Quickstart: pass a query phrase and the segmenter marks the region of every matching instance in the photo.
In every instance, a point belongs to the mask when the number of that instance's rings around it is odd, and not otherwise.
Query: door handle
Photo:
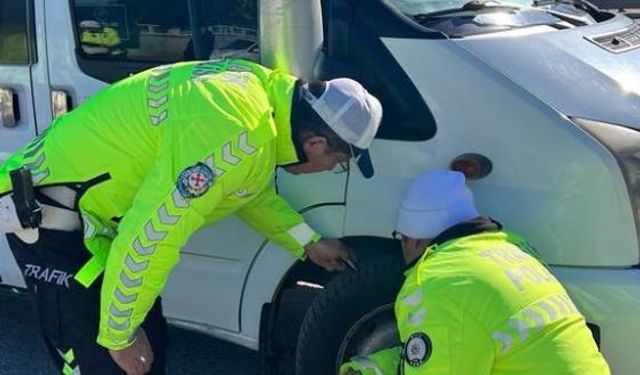
[[[0,88],[0,127],[12,128],[16,126],[20,118],[19,109],[18,97],[16,93],[11,89],[5,88]]]
[[[72,102],[71,97],[66,91],[62,90],[52,90],[51,93],[52,113],[54,119],[67,113],[72,109]]]

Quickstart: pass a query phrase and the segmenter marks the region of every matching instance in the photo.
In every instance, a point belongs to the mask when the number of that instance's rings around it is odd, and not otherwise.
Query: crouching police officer
[[[167,331],[158,298],[173,267],[178,261],[180,249],[195,231],[234,212],[248,224],[301,259],[306,257],[330,271],[344,268],[351,254],[339,240],[322,239],[276,191],[273,185],[274,167],[281,166],[293,174],[326,171],[357,157],[357,164],[367,177],[373,172],[366,148],[370,145],[381,120],[381,103],[356,82],[345,78],[307,84],[288,74],[238,59],[165,65],[127,78],[100,92],[77,109],[56,120],[48,130],[0,166],[0,231],[8,232],[8,242],[35,297],[47,345],[63,373],[110,374],[164,373]]]
[[[395,311],[402,347],[387,349],[369,356],[357,357],[342,367],[341,374],[381,375],[385,374],[534,375],[544,374],[565,375],[605,375],[610,373],[582,316],[558,281],[535,259],[521,250],[530,248],[520,237],[502,230],[501,224],[477,214],[471,191],[465,186],[464,177],[460,172],[436,171],[420,177],[414,184],[401,204],[396,229],[401,237],[403,253],[407,265],[406,279],[396,300]]]

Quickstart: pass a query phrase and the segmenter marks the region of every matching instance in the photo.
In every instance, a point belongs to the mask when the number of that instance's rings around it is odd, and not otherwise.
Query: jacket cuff
[[[98,344],[107,349],[116,351],[125,349],[132,345],[136,340],[136,336],[135,331],[129,338],[121,339],[123,338],[108,337],[113,335],[100,331],[96,341]]]
[[[305,246],[311,243],[317,242],[322,238],[321,235],[314,231],[309,225],[303,222],[291,228],[287,232],[288,236],[292,238],[295,244],[295,246],[289,250],[298,258],[302,260],[306,258]]]

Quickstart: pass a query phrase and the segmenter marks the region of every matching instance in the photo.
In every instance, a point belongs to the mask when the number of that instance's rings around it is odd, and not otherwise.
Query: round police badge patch
[[[430,338],[425,333],[419,332],[411,335],[406,342],[403,355],[405,360],[410,366],[415,367],[419,366],[426,362],[430,358],[432,351],[432,344]]]
[[[184,198],[194,198],[199,197],[205,194],[213,184],[215,179],[215,176],[213,172],[206,164],[199,163],[182,171],[179,176],[177,182],[177,189]]]

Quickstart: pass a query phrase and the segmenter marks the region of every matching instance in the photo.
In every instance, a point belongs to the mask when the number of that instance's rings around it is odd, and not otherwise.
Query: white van
[[[307,79],[352,76],[382,100],[386,114],[371,151],[377,174],[367,181],[353,167],[349,173],[294,176],[278,172],[277,189],[325,236],[342,238],[360,253],[359,271],[330,275],[312,265],[300,262],[232,217],[196,234],[184,249],[165,291],[165,312],[173,323],[261,351],[264,373],[298,374],[333,374],[343,359],[393,344],[397,338],[391,305],[403,272],[397,243],[390,238],[398,201],[413,178],[424,171],[453,165],[479,177],[471,183],[481,210],[530,240],[566,287],[586,318],[615,375],[637,375],[639,366],[640,320],[640,23],[622,15],[599,10],[585,1],[521,0],[499,1],[415,0],[0,0],[0,162],[46,128],[54,117],[77,106],[105,85],[146,68],[174,61],[229,56],[253,58],[269,66],[280,66]],[[0,238],[0,277],[7,288],[25,285],[4,240]]]

